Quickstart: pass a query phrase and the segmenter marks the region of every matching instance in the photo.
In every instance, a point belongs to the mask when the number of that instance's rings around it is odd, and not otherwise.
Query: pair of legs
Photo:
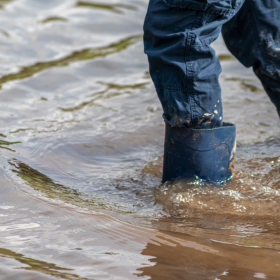
[[[150,0],[144,27],[144,41],[145,51],[148,56],[150,67],[150,73],[156,88],[158,95],[163,107],[165,122],[174,127],[183,127],[203,129],[222,126],[223,117],[221,91],[218,79],[221,69],[220,62],[210,44],[222,33],[226,44],[231,53],[246,67],[252,67],[255,73],[261,81],[267,93],[279,112],[280,108],[280,0]]]
[[[156,88],[157,93],[163,107],[166,130],[163,181],[177,178],[198,176],[208,181],[219,182],[230,179],[234,158],[235,126],[223,124],[223,114],[221,94],[221,90],[218,79],[221,69],[219,59],[210,45],[222,33],[226,44],[231,53],[246,67],[252,67],[255,73],[262,83],[268,95],[280,114],[280,0],[150,0],[149,6],[144,25],[144,41],[145,51],[148,56],[150,67],[150,73]]]

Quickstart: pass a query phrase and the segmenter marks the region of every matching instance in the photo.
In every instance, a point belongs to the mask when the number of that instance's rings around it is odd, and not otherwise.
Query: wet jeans
[[[268,95],[280,114],[280,0],[150,0],[149,6],[144,25],[144,41],[145,51],[148,56],[151,76],[155,85],[157,93],[162,104],[164,112],[163,116],[166,122],[175,127],[206,128],[212,128],[222,126],[223,116],[221,94],[221,90],[218,79],[221,71],[221,66],[218,58],[210,45],[222,33],[226,44],[231,53],[246,67],[252,67],[255,73],[262,83]]]

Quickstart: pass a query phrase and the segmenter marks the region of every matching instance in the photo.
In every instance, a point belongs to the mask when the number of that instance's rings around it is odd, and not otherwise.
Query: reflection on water
[[[73,279],[81,280],[86,278],[82,278],[77,275],[69,273],[67,272],[73,270],[71,269],[70,269],[59,267],[55,264],[49,263],[34,259],[25,257],[24,255],[16,253],[10,250],[0,248],[0,256],[6,258],[11,258],[18,261],[22,264],[27,265],[27,267],[21,267],[17,269],[23,269],[42,273],[53,276],[58,278],[67,279]]]
[[[22,142],[10,142],[2,140],[0,140],[0,145],[10,145],[20,143]],[[4,137],[6,137],[5,135]]]
[[[74,107],[70,108],[60,108],[61,110],[66,112],[69,111],[74,111],[79,110],[86,106],[91,104],[91,105],[97,100],[101,98],[109,98],[123,94],[131,94],[132,92],[127,90],[129,89],[133,90],[134,89],[138,89],[142,88],[149,83],[139,83],[141,84],[125,85],[109,84],[105,85],[107,86],[105,90],[94,93],[89,96],[95,96],[94,98],[80,104]],[[99,82],[99,84],[103,84],[105,83]]]
[[[79,61],[93,59],[99,57],[105,57],[111,54],[124,50],[131,45],[139,41],[142,36],[132,36],[115,43],[111,44],[108,46],[103,47],[94,49],[90,48],[79,51],[75,51],[69,55],[65,57],[58,60],[51,61],[45,62],[39,62],[33,65],[22,68],[19,72],[2,76],[0,79],[0,84],[10,81],[14,80],[27,78],[39,72],[49,68],[56,67],[64,67],[74,62]]]
[[[148,276],[152,279],[192,279],[196,280],[213,279],[253,279],[257,278],[264,279],[277,279],[279,274],[279,254],[272,250],[241,247],[236,247],[225,244],[219,244],[209,241],[203,241],[195,239],[175,233],[166,233],[169,235],[163,236],[158,240],[160,244],[148,243],[147,247],[143,250],[142,254],[154,257],[150,260],[155,266],[149,266],[139,269],[142,273],[141,276]],[[263,254],[267,257],[262,258]],[[262,251],[261,255],[258,254]],[[176,253],[174,253],[176,247]]]
[[[19,142],[12,142],[1,140],[0,141],[0,148],[2,149],[6,149],[10,151],[14,152],[16,151],[12,149],[8,147],[6,147],[14,144],[22,143],[18,141]],[[1,135],[2,137],[6,137],[7,136]]]
[[[0,203],[0,267],[3,279],[48,279],[52,278],[73,279],[175,279],[275,279],[280,276],[279,244],[280,182],[279,117],[252,71],[243,67],[229,54],[220,38],[214,46],[224,68],[220,78],[223,92],[224,120],[237,124],[237,147],[235,175],[232,181],[217,187],[198,180],[180,180],[161,184],[164,129],[162,110],[149,75],[147,60],[143,53],[142,34],[142,25],[148,0],[108,1],[104,2],[67,0],[1,1],[1,34],[0,104],[1,108],[0,153],[1,198]]]
[[[27,165],[18,161],[9,163],[15,168],[11,170],[14,172],[29,184],[33,188],[37,191],[39,191],[47,195],[48,198],[57,198],[75,204],[79,202],[79,195],[82,195],[77,190],[65,187],[62,185],[53,182],[53,180],[41,173]]]
[[[58,17],[49,17],[45,19],[40,22],[45,23],[53,21],[67,21],[67,19],[66,18]]]
[[[235,60],[236,59],[233,55],[227,54],[221,54],[219,55],[218,56],[219,60],[222,61],[231,60]]]

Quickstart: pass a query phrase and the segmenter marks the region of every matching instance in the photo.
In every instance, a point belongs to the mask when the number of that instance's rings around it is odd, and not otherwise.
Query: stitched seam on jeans
[[[196,122],[198,116],[196,110],[196,105],[194,91],[193,84],[194,72],[195,74],[194,67],[194,62],[192,61],[188,61],[191,57],[192,52],[192,48],[194,44],[195,38],[195,34],[191,32],[187,32],[186,45],[185,57],[186,65],[186,89],[190,96],[191,117],[191,123],[195,128],[197,120]],[[203,13],[204,12],[198,12],[197,16],[191,29],[192,30],[194,30],[199,27]]]
[[[255,18],[254,17],[252,5],[250,1],[250,0],[248,2],[248,4],[249,8],[251,12],[249,15],[253,23],[254,24],[251,24],[252,27],[255,32],[255,36],[257,41],[261,43],[263,43],[258,35],[259,34],[258,31]],[[270,60],[265,50],[262,46],[262,44],[257,44],[260,50],[262,55],[265,59],[266,65],[269,60]],[[273,64],[272,62],[271,64],[271,68],[272,66],[274,71],[273,75],[274,77],[279,79],[280,77],[280,76],[277,70]]]
[[[195,105],[194,98],[192,80],[194,68],[193,70],[193,64],[190,60],[190,63],[188,60],[191,56],[191,52],[192,44],[190,43],[193,39],[194,38],[194,34],[189,34],[188,32],[187,39],[186,50],[185,54],[185,58],[186,64],[185,63],[186,71],[186,82],[185,80],[186,85],[187,86],[185,86],[190,96],[190,100],[191,116],[191,123],[194,124],[194,119],[196,114],[195,111]]]

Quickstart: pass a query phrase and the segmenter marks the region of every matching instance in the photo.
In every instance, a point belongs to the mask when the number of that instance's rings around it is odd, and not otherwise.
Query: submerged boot
[[[172,127],[168,124],[166,124],[166,132],[164,150],[163,177],[162,182],[180,178],[189,178],[198,176],[201,179],[214,183],[222,183],[232,178],[235,156],[236,125],[229,123],[223,123],[222,127],[210,129],[196,129]]]

